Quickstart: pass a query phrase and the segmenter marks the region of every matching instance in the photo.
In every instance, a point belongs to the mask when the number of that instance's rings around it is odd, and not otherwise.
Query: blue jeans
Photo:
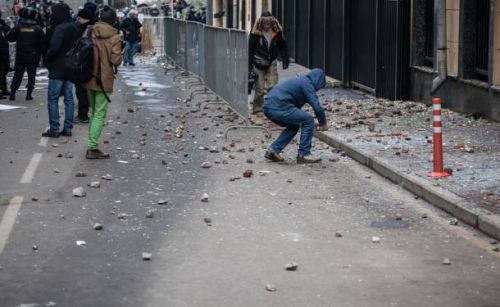
[[[59,119],[59,106],[58,101],[60,96],[64,95],[65,115],[63,131],[69,132],[73,129],[74,111],[73,85],[70,81],[53,79],[49,79],[48,90],[48,111],[49,117],[50,131],[59,133],[60,126]]]
[[[268,149],[278,154],[291,142],[300,129],[301,132],[298,154],[301,156],[305,156],[310,154],[312,145],[312,141],[314,130],[314,118],[309,114],[291,104],[279,101],[266,99],[264,105],[263,111],[267,118],[280,126],[286,128],[270,146]]]
[[[133,63],[133,58],[135,54],[138,50],[139,44],[140,43],[136,42],[125,41],[124,59],[124,63]]]

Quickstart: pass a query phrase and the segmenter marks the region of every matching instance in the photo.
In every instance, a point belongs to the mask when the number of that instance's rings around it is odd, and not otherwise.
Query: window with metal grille
[[[489,47],[489,42],[490,0],[476,0],[477,5],[476,16],[476,38],[475,45],[476,53],[474,67],[474,71],[477,78],[486,81],[488,80]]]
[[[425,51],[424,49],[425,54],[425,58],[424,62],[426,66],[433,67],[434,57],[434,0],[426,0],[425,3]]]

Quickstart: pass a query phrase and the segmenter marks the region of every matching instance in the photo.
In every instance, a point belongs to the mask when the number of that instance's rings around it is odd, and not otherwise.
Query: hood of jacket
[[[97,22],[93,27],[93,32],[96,37],[100,39],[107,39],[112,37],[118,33],[116,28],[109,24],[104,22]]]
[[[61,24],[67,22],[71,20],[70,8],[67,4],[60,2],[61,3],[54,4],[51,8],[52,13],[51,20],[51,24],[56,25]]]
[[[326,80],[324,71],[316,68],[310,71],[306,76],[311,82],[313,85],[316,91],[317,91],[323,88],[326,84]]]

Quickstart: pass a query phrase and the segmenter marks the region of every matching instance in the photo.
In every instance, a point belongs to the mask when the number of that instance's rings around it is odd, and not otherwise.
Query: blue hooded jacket
[[[266,95],[264,107],[270,109],[282,109],[283,107],[292,106],[299,108],[301,108],[307,103],[311,105],[314,111],[320,125],[326,125],[326,116],[317,96],[316,92],[325,86],[326,83],[324,70],[318,69],[313,69],[311,72],[304,76],[291,78],[277,85]]]

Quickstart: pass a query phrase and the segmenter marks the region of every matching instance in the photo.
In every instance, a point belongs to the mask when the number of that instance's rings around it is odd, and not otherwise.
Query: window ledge
[[[492,91],[499,93],[500,93],[500,85],[492,85],[491,87]]]
[[[424,66],[412,66],[411,68],[418,71],[429,74],[433,74],[434,72],[433,68]]]
[[[471,79],[459,79],[459,81],[465,84],[466,84],[474,86],[479,87],[486,89],[490,88],[489,87],[488,83],[483,81]]]

